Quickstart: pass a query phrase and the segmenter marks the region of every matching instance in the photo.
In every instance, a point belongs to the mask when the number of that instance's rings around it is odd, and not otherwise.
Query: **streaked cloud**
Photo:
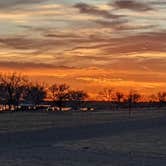
[[[27,0],[29,1],[21,0],[6,0],[4,1],[0,1],[0,7],[3,11],[4,10],[8,8],[10,8],[17,7],[22,5],[37,4],[38,4],[45,1],[46,0]]]
[[[106,18],[111,18],[113,19],[121,17],[120,15],[115,15],[110,12],[111,11],[101,9],[95,6],[84,3],[78,3],[73,6],[78,9],[79,9],[80,13],[93,15],[98,16],[100,16]]]
[[[151,87],[155,88],[164,87],[166,67],[166,27],[165,18],[166,6],[164,0],[139,0],[105,0],[101,1],[93,0],[88,1],[72,0],[71,1],[65,0],[50,0],[46,1],[42,0],[7,0],[5,1],[0,1],[0,21],[1,25],[0,30],[0,69],[8,71],[11,70],[24,71],[27,73],[33,73],[34,77],[68,83],[76,87],[84,86],[86,90],[92,85],[96,90],[97,86],[101,87],[108,86],[125,85],[126,88],[137,86],[143,90],[147,87]]]

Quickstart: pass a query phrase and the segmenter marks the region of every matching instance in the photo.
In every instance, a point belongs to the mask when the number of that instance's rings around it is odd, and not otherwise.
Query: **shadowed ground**
[[[59,166],[63,165],[68,166],[82,166],[87,165],[92,166],[111,165],[115,166],[117,165],[122,166],[139,165],[166,165],[166,140],[165,142],[166,117],[164,112],[160,112],[158,113],[135,113],[132,119],[128,119],[124,113],[119,114],[115,113],[90,113],[84,114],[80,113],[60,115],[39,113],[24,113],[24,116],[21,113],[11,114],[1,114],[2,119],[8,121],[8,125],[16,125],[12,130],[6,129],[11,126],[0,125],[1,130],[0,137],[0,162],[5,166],[22,166],[20,165],[34,166],[38,165]],[[47,122],[53,122],[45,127],[41,128],[39,124],[47,119]],[[34,125],[31,130],[29,123],[30,120],[35,120],[39,127]],[[24,118],[25,123],[19,126],[17,123]],[[66,120],[66,126],[65,123],[62,119]],[[61,125],[62,121],[63,125]]]

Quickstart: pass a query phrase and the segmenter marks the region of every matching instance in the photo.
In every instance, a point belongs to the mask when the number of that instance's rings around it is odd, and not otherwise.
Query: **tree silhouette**
[[[70,87],[68,85],[64,84],[56,85],[58,84],[54,84],[49,88],[50,96],[54,104],[54,106],[57,105],[59,109],[59,111],[62,111],[63,105],[65,101],[69,100],[69,91]]]
[[[115,95],[116,101],[119,103],[123,102],[124,96],[125,95],[121,92],[116,92]]]
[[[7,104],[6,97],[7,93],[6,95],[5,86],[4,88],[3,84],[0,84],[0,103],[3,107],[2,106],[2,110],[4,106],[5,108]]]
[[[133,104],[135,104],[140,100],[141,96],[138,92],[131,90],[128,95],[127,98],[128,105],[129,109],[129,117],[131,117],[131,112],[132,114],[131,110],[132,111]]]
[[[104,88],[103,90],[99,92],[99,96],[102,100],[106,101],[110,101],[108,102],[112,101],[113,89],[111,88]]]
[[[166,92],[159,92],[157,95],[157,96],[160,106],[164,103],[166,102]]]
[[[1,74],[0,77],[0,82],[1,88],[2,88],[4,92],[3,97],[4,95],[7,105],[8,103],[9,109],[10,111],[13,105],[14,108],[15,106],[17,107],[23,96],[25,88],[23,87],[25,87],[27,83],[27,80],[24,75],[23,77],[21,74],[14,73],[10,73],[12,74]]]
[[[121,92],[116,92],[115,94],[115,98],[114,98],[116,102],[116,105],[118,111],[120,105],[122,104],[120,103],[124,101],[124,94]]]
[[[158,97],[154,94],[150,95],[148,98],[149,98],[149,102],[152,102],[150,103],[155,102],[158,100]]]
[[[88,98],[88,94],[82,90],[77,90],[79,91],[73,90],[71,91],[69,91],[69,99],[72,103],[74,110],[77,110],[81,108],[84,101],[84,100]]]
[[[44,85],[37,83],[35,84],[31,84],[26,88],[27,90],[26,89],[26,94],[25,101],[26,101],[36,106],[38,106],[46,97],[47,93],[45,89]]]

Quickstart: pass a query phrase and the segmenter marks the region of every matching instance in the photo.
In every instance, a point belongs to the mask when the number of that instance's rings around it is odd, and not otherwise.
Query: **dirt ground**
[[[105,111],[89,113],[67,113],[63,114],[47,113],[4,113],[0,114],[0,166],[37,166],[35,165],[42,166],[157,166],[155,165],[166,166],[166,111],[162,110],[155,110],[157,111],[134,112],[131,119],[128,118],[128,114],[124,112],[113,112]]]

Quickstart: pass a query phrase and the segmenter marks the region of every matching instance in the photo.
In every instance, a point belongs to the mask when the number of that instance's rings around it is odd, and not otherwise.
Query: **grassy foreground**
[[[157,166],[155,165],[166,166],[166,124],[165,122],[161,125],[154,127],[147,127],[134,130],[130,130],[131,126],[127,126],[123,132],[118,126],[116,130],[116,124],[120,125],[123,124],[133,124],[140,125],[141,120],[151,122],[151,120],[158,118],[163,120],[166,116],[166,111],[162,110],[157,110],[155,111],[149,111],[141,112],[143,111],[134,112],[131,119],[128,118],[128,114],[125,112],[109,112],[109,111],[78,113],[62,113],[62,114],[38,112],[28,112],[4,113],[0,114],[0,132],[1,136],[6,136],[3,140],[2,138],[0,153],[1,153],[0,160],[4,166],[19,166],[26,165],[34,166],[38,165],[43,166],[47,165],[50,166],[96,166],[100,165],[107,166],[148,166]],[[24,139],[21,144],[19,139],[16,146],[13,138],[16,140],[21,138]],[[84,134],[91,135],[85,138]],[[63,136],[68,136],[65,140]],[[37,141],[32,139],[37,137]],[[38,135],[39,135],[44,138],[39,138]],[[19,134],[20,130],[23,135]],[[64,135],[67,131],[68,135]],[[86,126],[89,126],[88,131]],[[97,130],[99,133],[95,134]]]
[[[126,111],[116,112],[107,111],[93,112],[73,112],[57,113],[35,112],[21,112],[5,113],[1,113],[0,116],[0,133],[5,132],[27,131],[32,130],[37,130],[50,128],[57,127],[65,127],[82,126],[90,124],[95,124],[110,123],[116,121],[120,121],[118,122],[124,121],[142,119],[147,119],[166,116],[166,112],[164,108],[162,108],[164,109],[147,111],[146,109],[143,113],[143,111],[136,111],[132,113],[132,117],[130,119],[127,112]]]

